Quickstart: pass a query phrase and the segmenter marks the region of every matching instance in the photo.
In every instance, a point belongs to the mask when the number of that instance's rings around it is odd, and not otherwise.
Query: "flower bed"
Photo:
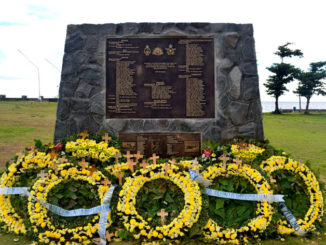
[[[1,188],[28,187],[31,196],[25,197],[14,195],[0,195],[0,218],[3,229],[14,233],[27,235],[37,243],[64,244],[90,244],[101,239],[99,229],[103,226],[106,230],[105,238],[109,241],[125,241],[156,243],[181,242],[196,238],[201,244],[213,240],[221,244],[226,243],[237,244],[272,237],[272,238],[297,233],[280,211],[277,203],[264,200],[258,201],[231,200],[224,198],[207,195],[206,189],[202,184],[212,183],[211,188],[220,191],[247,194],[285,194],[285,204],[293,214],[302,231],[311,233],[321,228],[323,209],[323,196],[317,179],[308,166],[292,159],[281,151],[275,149],[266,142],[261,142],[250,139],[236,139],[222,143],[206,142],[202,156],[196,159],[159,159],[152,161],[140,155],[124,155],[120,152],[118,139],[102,135],[90,136],[85,131],[80,135],[67,139],[56,145],[49,144],[44,145],[39,141],[32,147],[28,148],[7,167],[0,180]],[[68,218],[52,213],[43,202],[53,204],[68,210],[85,209],[106,205],[105,196],[112,185],[117,185],[110,203],[111,211],[100,225],[100,212],[87,216]]]

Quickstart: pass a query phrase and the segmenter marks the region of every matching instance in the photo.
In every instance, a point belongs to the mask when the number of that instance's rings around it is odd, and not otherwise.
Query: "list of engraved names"
[[[140,37],[124,37],[122,38],[108,38],[106,45],[106,118],[215,118],[215,94],[214,37],[152,37],[148,38]]]

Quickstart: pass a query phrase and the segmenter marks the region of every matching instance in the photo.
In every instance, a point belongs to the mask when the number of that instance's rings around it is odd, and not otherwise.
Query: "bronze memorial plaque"
[[[201,137],[200,133],[171,133],[167,132],[161,133],[123,133],[119,132],[119,138],[122,143],[122,152],[130,151],[133,154],[138,151],[145,156],[150,157],[154,152],[162,158],[177,157],[187,156],[191,157],[195,157],[200,156],[201,152]]]
[[[168,37],[131,37],[107,38],[106,45],[106,118],[144,119],[167,118],[215,118],[215,74],[214,37],[191,36],[185,37]]]

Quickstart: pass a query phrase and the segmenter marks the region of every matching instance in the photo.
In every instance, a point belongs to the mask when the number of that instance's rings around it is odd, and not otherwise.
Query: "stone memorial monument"
[[[121,138],[123,150],[134,152],[139,151],[146,155],[159,154],[163,157],[178,156],[196,156],[200,154],[201,142],[205,140],[215,140],[219,141],[241,135],[263,139],[262,116],[252,24],[179,23],[124,23],[96,25],[86,24],[68,26],[60,87],[54,141],[59,140],[85,130],[96,133],[102,129]]]

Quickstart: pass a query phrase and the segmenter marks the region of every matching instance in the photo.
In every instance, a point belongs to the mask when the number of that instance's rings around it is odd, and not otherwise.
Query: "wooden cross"
[[[269,178],[271,183],[276,183],[276,181],[271,175],[270,178]]]
[[[165,209],[160,209],[162,210],[158,213],[156,214],[161,217],[161,221],[163,227],[165,223],[165,217],[168,216],[168,213],[165,212]]]
[[[82,158],[82,161],[77,164],[82,167],[82,171],[83,170],[87,167],[88,167],[88,162],[85,161],[85,158]]]
[[[64,155],[63,157],[62,157],[58,159],[61,163],[65,163],[68,162],[68,161]]]
[[[122,181],[124,176],[124,173],[123,172],[119,172],[115,175],[119,180],[119,185],[122,185]]]
[[[102,136],[102,139],[106,142],[104,143],[108,143],[110,139],[111,140],[113,138],[109,137],[108,133],[105,133],[105,136]]]
[[[105,179],[101,181],[101,185],[102,184],[106,186],[111,185],[111,181],[108,180],[108,178],[105,178]]]
[[[223,164],[227,164],[226,163],[230,158],[226,156],[228,155],[224,154],[222,155],[217,159],[224,161],[223,162]]]
[[[58,155],[55,151],[55,149],[52,149],[50,154],[51,156],[51,160],[52,160]]]
[[[156,164],[156,160],[159,159],[159,155],[158,157],[155,153],[152,155],[153,156],[148,159],[153,161],[153,164]]]
[[[23,153],[19,152],[15,154],[18,156],[18,161],[23,155]]]
[[[107,230],[106,232],[106,237],[107,241],[111,242],[112,240],[113,235],[114,237],[114,233],[109,233]]]
[[[95,244],[98,244],[101,240],[101,238],[96,238],[92,240]]]
[[[223,162],[223,168],[226,169],[226,163],[230,158],[226,156],[228,155],[224,154],[222,155],[217,159],[224,161]]]
[[[119,158],[121,157],[121,153],[120,155],[117,151],[114,156],[115,160],[115,163],[118,164],[119,162]]]
[[[238,143],[238,145],[239,149],[248,150],[248,145],[246,143],[242,142]]]
[[[133,174],[134,171],[134,166],[137,165],[137,162],[133,161],[134,160],[129,160],[127,163],[127,165],[130,169]]]
[[[168,170],[171,169],[169,165],[166,163],[165,164],[163,168],[165,172],[165,175],[168,175]]]
[[[99,170],[95,168],[96,167],[92,165],[90,168],[87,169],[92,173],[96,172]]]
[[[137,154],[134,154],[133,158],[134,156],[137,160],[137,161],[141,158],[143,158],[143,155],[139,153],[141,152],[137,151]]]
[[[176,162],[174,158],[171,160],[169,160],[169,163],[172,165],[176,164]]]
[[[41,172],[36,176],[39,177],[43,180],[45,180],[43,179],[49,175],[43,171],[45,170],[41,170]]]
[[[89,135],[86,129],[85,132],[84,130],[81,134],[80,132],[80,136],[83,138],[81,139],[86,139],[84,138],[89,137]]]
[[[53,162],[52,166],[51,164],[51,169],[53,169],[54,170],[56,175],[58,175],[58,166],[56,162]]]
[[[240,167],[238,166],[242,163],[242,159],[241,161],[240,159],[237,155],[236,159],[233,159],[233,163],[234,161],[238,167]]]
[[[144,171],[149,164],[145,161],[147,160],[143,160],[141,164],[140,165],[143,169]]]
[[[130,154],[130,151],[127,151],[126,157],[128,162],[129,160],[130,162],[131,157],[135,156],[132,154]]]
[[[198,161],[196,157],[193,161],[192,159],[192,162],[191,162],[193,166],[198,165],[199,162]]]

